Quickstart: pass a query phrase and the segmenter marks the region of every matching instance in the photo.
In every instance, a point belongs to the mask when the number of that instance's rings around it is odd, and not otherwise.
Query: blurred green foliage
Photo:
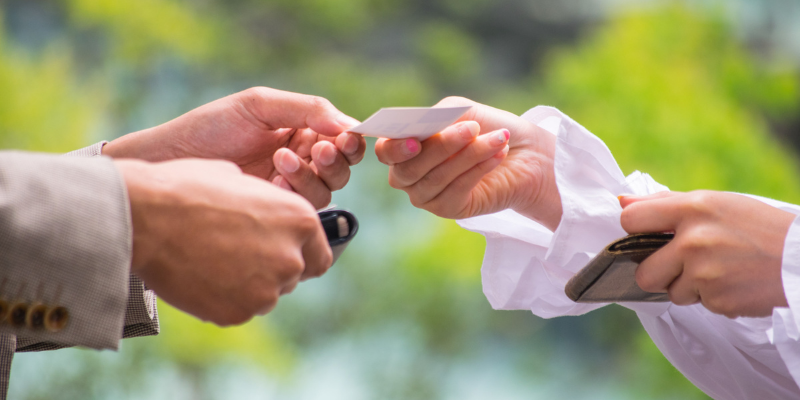
[[[561,33],[528,56],[503,59],[502,46],[523,50],[539,34],[525,28],[545,24],[510,0],[484,1],[311,0],[145,1],[86,0],[19,2],[0,3],[7,16],[0,44],[0,146],[43,151],[64,151],[163,121],[222,95],[258,84],[326,96],[347,113],[362,119],[380,107],[430,105],[444,95],[459,94],[519,113],[539,103],[556,105],[607,142],[624,171],[643,170],[677,191],[701,188],[742,191],[800,203],[796,155],[770,134],[770,123],[792,120],[800,109],[797,66],[782,60],[757,57],[745,49],[718,10],[674,5],[620,13],[582,29],[576,43]],[[544,321],[525,312],[493,312],[481,294],[479,270],[485,244],[482,237],[410,207],[404,194],[388,189],[385,167],[369,154],[335,201],[358,212],[363,230],[340,262],[322,279],[306,282],[270,315],[237,328],[219,329],[160,304],[163,333],[157,337],[128,340],[119,355],[72,350],[17,357],[13,371],[12,396],[19,398],[229,398],[231,393],[269,396],[258,382],[267,381],[273,397],[419,399],[450,398],[705,398],[655,348],[632,313],[614,305],[580,317]],[[31,14],[46,16],[44,26],[29,26],[14,19]],[[561,3],[529,2],[529,9],[554,8]],[[500,47],[495,36],[507,26],[505,41]],[[49,31],[41,46],[30,41]]]
[[[605,141],[625,171],[637,169],[647,172],[674,190],[711,189],[753,193],[797,203],[800,199],[800,183],[796,159],[770,133],[764,114],[783,115],[797,109],[800,96],[796,71],[760,63],[746,53],[733,38],[732,31],[715,16],[699,16],[682,7],[675,6],[650,14],[624,15],[600,30],[577,48],[561,49],[548,59],[543,80],[544,99],[558,106]]]
[[[104,99],[101,92],[90,84],[80,85],[74,79],[75,72],[69,54],[59,49],[57,45],[49,46],[42,54],[32,55],[28,54],[7,41],[0,22],[0,105],[0,144],[3,148],[32,149],[40,151],[59,151],[81,147],[86,141],[86,134],[91,131],[94,120],[96,107],[103,104]]]

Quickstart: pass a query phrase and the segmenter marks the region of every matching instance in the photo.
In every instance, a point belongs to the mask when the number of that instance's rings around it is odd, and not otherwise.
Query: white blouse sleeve
[[[510,210],[458,221],[462,227],[486,235],[487,245],[482,270],[483,291],[495,309],[528,309],[543,318],[583,314],[604,305],[601,304],[577,304],[568,299],[564,292],[565,283],[599,251],[612,241],[626,235],[620,224],[621,209],[617,197],[626,194],[642,195],[667,190],[648,175],[637,171],[625,177],[604,142],[555,108],[539,106],[521,116],[556,135],[555,175],[562,201],[563,217],[555,233],[537,223]],[[647,332],[664,355],[691,381],[710,396],[721,399],[773,399],[800,398],[800,326],[800,222],[795,221],[786,240],[783,270],[784,284],[790,307],[776,309],[772,317],[731,319],[711,313],[699,304],[682,307],[667,303],[625,303],[621,304],[635,311]],[[752,196],[769,204],[800,215],[800,207],[763,198]]]

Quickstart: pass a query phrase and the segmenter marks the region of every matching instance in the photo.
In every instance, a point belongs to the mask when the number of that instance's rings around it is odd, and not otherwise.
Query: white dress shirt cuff
[[[586,313],[602,305],[575,304],[563,292],[567,281],[599,251],[612,241],[625,235],[619,221],[621,210],[617,196],[625,194],[648,194],[668,189],[645,174],[637,171],[625,178],[605,144],[583,127],[555,108],[539,106],[525,113],[522,118],[556,135],[555,176],[562,201],[563,215],[558,229],[553,233],[541,225],[510,210],[458,221],[461,227],[484,234],[487,239],[487,248],[482,271],[483,289],[491,305],[497,309],[529,309],[535,314],[545,318]],[[662,313],[665,307],[657,307],[652,313]]]

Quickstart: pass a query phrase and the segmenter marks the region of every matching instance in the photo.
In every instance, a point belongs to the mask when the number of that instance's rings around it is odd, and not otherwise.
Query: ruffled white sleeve
[[[458,221],[462,227],[486,235],[487,246],[482,269],[483,291],[495,309],[527,309],[544,318],[581,314],[602,306],[602,304],[576,304],[564,295],[565,283],[606,245],[626,234],[620,224],[621,209],[616,196],[627,194],[642,195],[667,190],[648,175],[637,171],[626,177],[603,142],[577,123],[553,107],[536,107],[521,117],[556,135],[555,178],[562,199],[563,217],[555,233],[511,210]],[[776,310],[772,317],[731,319],[711,313],[700,305],[682,307],[667,303],[625,303],[621,305],[634,310],[648,333],[667,359],[698,387],[712,397],[720,399],[775,399],[800,398],[800,391],[796,382],[800,381],[800,301],[800,224],[796,220],[786,240],[783,271],[784,284],[791,307]],[[800,207],[767,199],[751,196],[774,206],[798,214]]]

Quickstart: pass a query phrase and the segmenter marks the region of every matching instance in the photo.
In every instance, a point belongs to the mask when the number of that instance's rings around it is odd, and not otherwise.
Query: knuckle
[[[434,169],[426,174],[419,180],[419,184],[425,187],[438,187],[442,186],[447,183],[446,181],[446,177],[439,169]]]
[[[326,184],[331,191],[339,190],[345,187],[349,181],[351,174],[350,168],[344,168],[343,170],[334,174],[330,179],[326,181]],[[329,202],[332,195],[328,192],[328,200]]]
[[[323,97],[317,96],[308,96],[308,101],[310,108],[314,110],[321,111],[331,108],[333,108],[333,104],[327,99]]]
[[[447,218],[451,218],[450,214],[449,209],[445,203],[439,200],[433,200],[426,203],[420,207],[440,217]]]
[[[715,248],[718,240],[713,233],[702,227],[696,227],[684,233],[677,244],[678,252],[688,258],[692,258],[697,257]]]
[[[316,212],[310,204],[304,204],[304,205],[297,214],[296,218],[297,224],[301,231],[307,234],[315,232],[320,226],[320,222]]]
[[[255,86],[257,87],[252,87],[245,90],[241,92],[241,96],[247,101],[257,101],[263,99],[268,96],[271,89],[261,86]]]
[[[276,290],[262,290],[260,295],[255,299],[254,305],[253,314],[260,312],[261,310],[273,308],[278,302],[279,296]]]
[[[323,251],[318,268],[313,271],[310,275],[316,277],[321,276],[327,272],[331,267],[333,263],[333,257],[332,250],[328,247],[323,250]]]
[[[249,321],[253,317],[252,313],[248,312],[241,308],[234,308],[221,317],[217,323],[217,325],[223,327],[241,325]]]
[[[683,204],[683,212],[687,214],[696,216],[709,214],[713,211],[717,195],[711,191],[699,190],[687,194],[686,200]]]
[[[282,268],[283,275],[284,281],[296,279],[298,277],[304,272],[305,268],[305,263],[303,259],[299,257],[292,257],[288,259],[283,263]]]
[[[685,306],[686,305],[694,304],[695,302],[694,300],[680,293],[676,290],[672,289],[668,291],[668,296],[671,302],[677,305]]]
[[[394,184],[398,187],[392,186],[399,189],[406,186],[410,183],[416,182],[416,172],[410,167],[406,165],[396,165],[391,168],[391,172],[390,179],[393,178]]]
[[[429,207],[429,206],[428,202],[422,199],[418,194],[409,192],[408,194],[410,202],[411,202],[412,206],[417,207],[415,208],[425,209],[432,212]]]
[[[702,303],[705,308],[714,313],[728,316],[734,314],[734,307],[730,302],[725,300],[720,297],[714,296],[702,299]]]
[[[702,264],[691,269],[690,275],[696,286],[702,290],[707,291],[716,288],[726,275],[724,269],[718,267],[714,264]]]

